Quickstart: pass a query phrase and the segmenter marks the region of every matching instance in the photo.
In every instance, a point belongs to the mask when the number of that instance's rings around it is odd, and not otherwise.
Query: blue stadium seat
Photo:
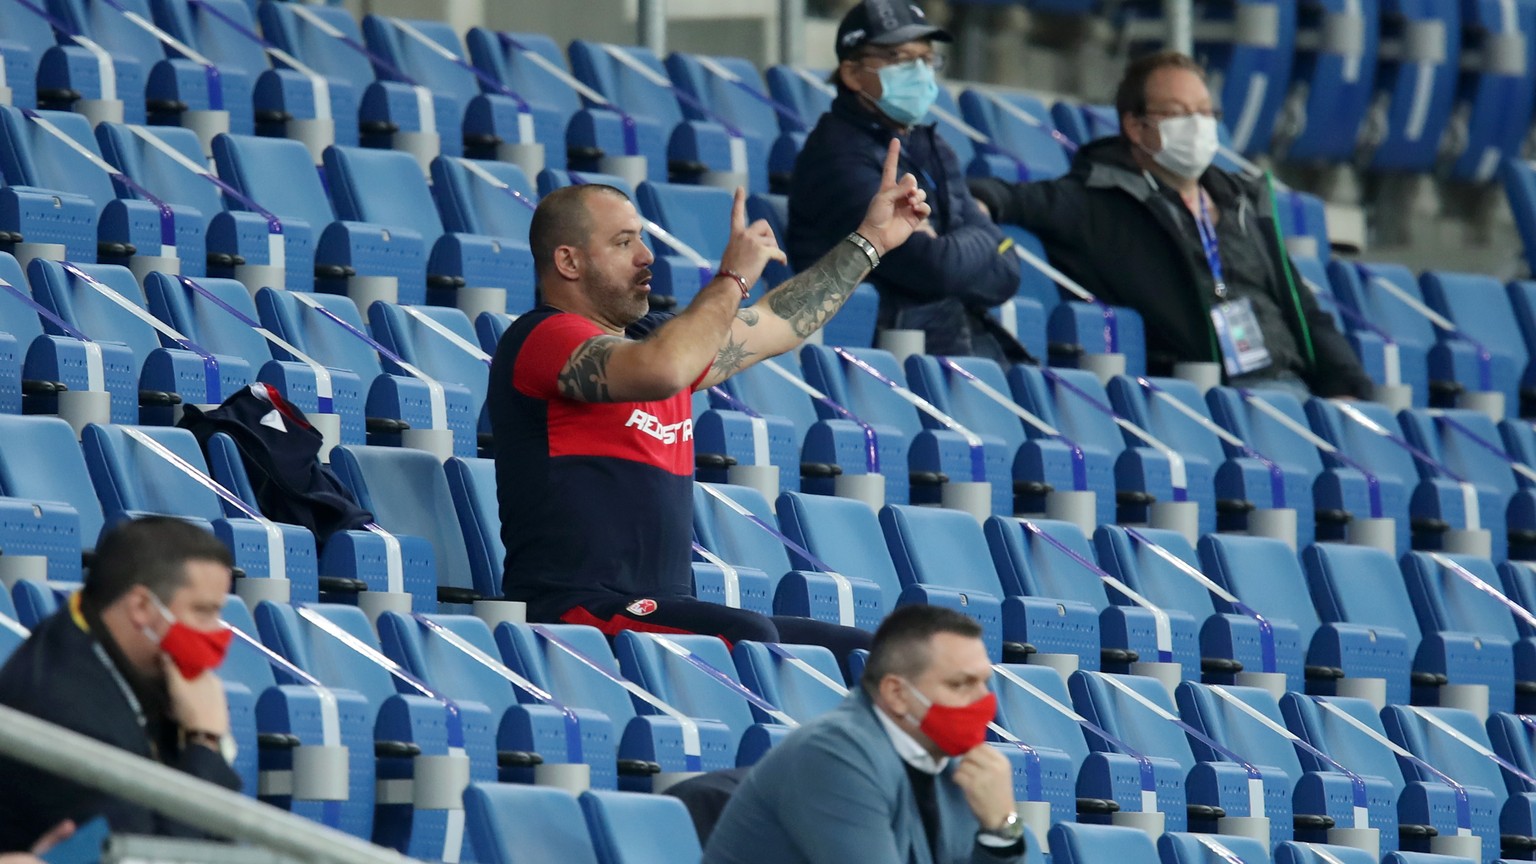
[[[67,597],[67,590],[61,585],[57,585],[29,580],[18,580],[11,589],[11,596],[17,611],[17,619],[22,626],[34,629],[44,620],[59,611]]]
[[[737,742],[736,764],[741,767],[753,764],[793,729],[724,683],[726,679],[740,685],[740,679],[725,643],[719,637],[690,634],[661,634],[624,630],[614,639],[614,652],[626,677],[689,716],[710,717],[724,722]],[[679,654],[661,643],[666,640],[688,654]],[[695,664],[694,660],[713,668],[707,670]]]
[[[1481,184],[1493,179],[1504,158],[1519,158],[1536,94],[1536,78],[1532,74],[1536,61],[1536,3],[1520,0],[1512,4],[1489,0],[1476,0],[1460,3],[1465,55],[1473,63],[1460,71],[1447,137],[1457,144],[1449,172],[1453,178]]]
[[[586,791],[579,798],[599,864],[696,864],[702,859],[702,851],[688,811],[681,801],[669,797],[618,792]]]
[[[537,625],[583,656],[578,659],[529,625],[500,623],[494,633],[502,658],[510,668],[559,697],[566,706],[600,711],[612,721],[618,742],[619,788],[628,791],[650,791],[652,773],[726,769],[735,766],[740,737],[719,720],[690,717],[698,732],[699,754],[688,754],[684,728],[677,717],[667,715],[637,699],[619,682],[630,680],[624,676],[604,634],[594,628],[580,625]]]
[[[494,460],[488,459],[462,459],[455,456],[443,464],[464,538],[473,584],[501,586],[505,553],[500,534],[501,525],[497,495]]]
[[[1157,839],[1157,848],[1161,864],[1220,864],[1229,860],[1228,855],[1234,856],[1246,864],[1263,864],[1271,860],[1268,845],[1246,836],[1218,836],[1168,831]],[[1207,845],[1213,841],[1220,845],[1222,851]]]
[[[293,133],[293,120],[332,119],[338,132],[345,128],[355,136],[358,94],[345,87],[332,85],[323,78],[313,83],[298,70],[272,65],[264,45],[248,36],[258,31],[253,4],[240,0],[204,0],[198,4],[183,0],[152,0],[157,23],[218,65],[228,108],[231,112],[231,132],[255,135],[258,129],[268,134]]]
[[[647,157],[647,176],[651,182],[666,182],[670,175],[701,177],[707,172],[747,172],[745,139],[739,145],[719,122],[686,119],[661,62],[649,49],[635,46],[619,46],[578,39],[569,45],[571,66],[577,78],[632,115],[641,153]],[[765,173],[748,191],[767,192]],[[633,61],[634,67],[612,56],[620,51]]]
[[[432,192],[445,229],[449,232],[496,237],[502,243],[525,249],[536,201],[536,193],[522,169],[510,163],[439,157],[431,165]],[[534,282],[520,279],[508,291],[507,309],[517,315],[530,310],[535,306]]]
[[[1209,738],[1255,764],[1281,769],[1289,783],[1297,817],[1295,827],[1297,840],[1325,843],[1327,827],[1305,818],[1303,813],[1330,816],[1338,827],[1373,827],[1383,832],[1383,840],[1395,832],[1399,813],[1392,783],[1377,777],[1363,778],[1368,825],[1356,822],[1354,806],[1357,801],[1354,781],[1327,761],[1308,767],[1299,758],[1305,749],[1292,743],[1276,698],[1269,691],[1255,687],[1230,687],[1187,682],[1179,686],[1176,695],[1182,717]],[[1214,760],[1222,755],[1198,739],[1191,744],[1198,758]],[[1267,724],[1219,694],[1223,693],[1264,718]]]
[[[466,458],[478,452],[476,426],[480,408],[473,405],[468,388],[453,382],[438,382],[443,389],[443,426],[434,426],[432,387],[425,380],[384,372],[377,352],[352,331],[366,333],[366,327],[355,303],[347,297],[329,294],[304,295],[350,326],[350,330],[298,299],[297,293],[264,289],[256,294],[256,303],[262,325],[325,366],[350,370],[358,374],[362,388],[366,388],[365,416],[398,420],[413,429],[446,428],[453,431],[453,453]],[[401,440],[399,424],[370,424],[367,439],[376,443],[394,443]],[[273,353],[281,359],[293,359],[280,350]]]
[[[719,261],[729,239],[732,199],[728,190],[705,186],[690,186],[652,181],[640,184],[636,191],[635,204],[642,216],[657,223],[710,263],[700,266],[654,235],[650,239],[655,252],[653,291],[669,293],[680,306],[688,305],[701,287],[703,279],[712,278],[714,264]],[[710,269],[710,273],[701,275],[701,266]]]
[[[149,24],[152,14],[148,0],[122,0],[110,4],[96,0],[47,0],[48,11],[64,22],[71,32],[87,36],[111,54],[117,71],[119,95],[124,104],[124,118],[127,122],[143,124],[148,117],[160,123],[184,121],[186,111],[225,110],[225,95],[217,70],[211,73],[201,64],[174,54],[155,34],[124,13],[131,12],[144,24]],[[135,89],[128,90],[130,80]]]
[[[428,184],[413,156],[397,151],[335,146],[326,149],[323,160],[337,214],[342,220],[382,227],[398,255],[408,256],[417,251],[425,262],[425,289],[401,276],[399,298],[402,303],[419,304],[424,300],[449,307],[458,301],[458,288],[505,288],[510,296],[531,295],[534,283],[533,264],[525,234],[503,238],[445,231]]]
[[[371,712],[365,699],[357,692],[343,689],[322,689],[306,684],[279,684],[273,660],[239,634],[256,641],[258,629],[249,609],[239,597],[232,594],[225,604],[222,619],[237,632],[219,672],[228,689],[241,687],[255,698],[255,726],[260,733],[290,740],[290,746],[250,747],[260,769],[258,782],[245,788],[247,794],[257,795],[262,801],[364,839],[372,839],[376,777]],[[344,800],[311,800],[297,797],[293,775],[295,746],[342,746],[349,750]],[[242,745],[240,759],[248,758]]]
[[[521,99],[503,84],[479,80],[464,54],[464,47],[452,25],[443,21],[393,18],[377,14],[364,15],[362,26],[369,49],[432,93],[437,127],[444,155],[496,159],[497,145],[503,142],[524,144],[553,143],[558,151],[563,143],[563,134],[548,142],[538,135],[535,115],[529,112],[527,121],[532,128],[521,130]],[[546,131],[555,131],[547,118]]]
[[[457,383],[469,391],[471,407],[480,406],[478,428],[481,433],[489,433],[489,418],[484,409],[489,381],[489,357],[478,346],[471,323],[465,313],[455,308],[439,306],[406,306],[376,300],[368,310],[370,330],[375,339],[412,365],[440,381]],[[408,374],[394,362],[384,357],[386,367],[392,375]],[[458,341],[449,338],[443,331],[453,335]]]
[[[1504,161],[1501,171],[1501,178],[1512,214],[1522,242],[1523,259],[1528,269],[1536,269],[1536,231],[1536,169],[1531,163],[1515,158],[1509,158]],[[1522,325],[1524,332],[1531,334],[1528,293],[1524,298],[1512,290],[1517,308],[1522,310]]]
[[[1280,700],[1287,727],[1309,744],[1368,780],[1373,805],[1394,808],[1399,817],[1381,826],[1381,848],[1424,845],[1422,828],[1403,830],[1399,826],[1431,826],[1442,836],[1453,836],[1458,832],[1459,809],[1455,790],[1419,766],[1411,766],[1382,741],[1388,737],[1375,705],[1363,699],[1328,697],[1309,697],[1291,692]],[[1497,802],[1487,790],[1468,788],[1468,828],[1486,840],[1497,840]],[[1300,752],[1301,763],[1308,771],[1327,770],[1326,765],[1310,753]],[[1375,780],[1383,780],[1391,786],[1390,794],[1380,786]]]
[[[1146,831],[1128,827],[1058,822],[1051,827],[1048,838],[1053,864],[1113,864],[1126,861],[1140,861],[1151,862],[1157,860],[1157,852],[1153,841]]]
[[[468,759],[468,779],[473,783],[495,780],[496,772],[496,732],[489,710],[480,702],[455,702],[450,705],[398,679],[358,647],[383,660],[379,643],[365,613],[355,607],[321,604],[299,607],[263,602],[255,611],[262,642],[328,687],[345,687],[359,692],[367,702],[369,714],[362,727],[371,728],[379,755],[376,764],[381,791],[375,813],[373,841],[415,857],[458,857],[464,838],[450,828],[454,806],[442,809],[418,807],[410,795],[401,796],[398,790],[406,784],[388,782],[415,779],[418,766],[425,768],[431,761],[417,762],[423,756],[446,762]],[[281,672],[278,679],[293,681],[291,673]],[[441,796],[430,804],[447,804]]]
[[[807,722],[834,709],[843,702],[848,689],[835,657],[826,647],[811,645],[778,645],[744,640],[735,643],[731,651],[737,674],[745,687],[801,722]]]
[[[129,269],[113,265],[79,265],[80,276],[59,262],[33,259],[29,275],[36,300],[91,339],[124,343],[132,354],[132,376],[139,388],[179,395],[182,401],[197,404],[217,404],[254,380],[254,371],[244,359],[220,353],[200,356],[187,348],[173,343],[149,323],[129,311],[128,306],[136,307],[149,317],[144,292]],[[145,394],[113,389],[113,418],[121,423],[125,413],[129,423],[136,419],[132,410],[136,394],[142,407],[139,415],[147,422],[170,423],[174,401],[168,397],[147,398]]]
[[[272,384],[289,402],[309,416],[319,412],[320,403],[318,379],[314,370],[302,362],[273,360],[273,345],[246,321],[260,323],[254,301],[246,286],[233,280],[207,278],[185,282],[167,274],[153,272],[144,281],[150,312],[199,344],[218,345],[224,353],[243,359],[256,374],[252,380]],[[340,415],[342,443],[363,444],[363,396],[358,376],[349,370],[329,369],[333,413]],[[227,310],[227,306],[245,317],[245,322]]]
[[[1260,0],[1241,0],[1230,5],[1203,9],[1200,23],[1222,35],[1196,41],[1195,53],[1204,67],[1213,73],[1213,100],[1225,109],[1225,121],[1232,133],[1230,144],[1234,150],[1248,155],[1268,152],[1275,118],[1279,115],[1292,74],[1292,61],[1296,45],[1297,4],[1264,2]]]
[[[1306,589],[1306,580],[1293,550],[1281,540],[1231,535],[1209,535],[1201,539],[1199,550],[1205,573],[1267,619],[1275,629],[1276,648],[1287,676],[1287,689],[1302,692],[1304,681],[1299,674],[1305,666],[1307,679],[1324,680],[1330,677],[1379,677],[1389,681],[1389,693],[1400,693],[1412,660],[1406,640],[1389,640],[1372,628],[1342,621],[1322,622]],[[1296,648],[1289,648],[1294,637]]]
[[[1070,166],[1070,156],[1053,136],[1050,114],[1041,101],[1033,96],[1021,93],[989,93],[968,89],[961,93],[958,104],[966,121],[990,137],[1005,155],[1000,159],[987,159],[986,154],[977,154],[989,163],[996,162],[1003,166],[1001,174],[995,167],[991,172],[1005,180],[1030,181],[1055,179],[1065,174]]]
[[[1530,352],[1523,338],[1505,285],[1489,276],[1432,271],[1421,274],[1420,283],[1425,301],[1437,312],[1454,322],[1466,336],[1476,340],[1481,347],[1474,346],[1476,377],[1463,381],[1468,390],[1483,389],[1481,380],[1482,350],[1489,351],[1488,366],[1491,389],[1504,395],[1506,415],[1512,417],[1521,415],[1521,388],[1530,372]],[[1536,15],[1536,3],[1530,7]]]
[[[543,764],[587,764],[594,788],[616,789],[615,736],[611,721],[599,712],[573,708],[566,714],[557,700],[541,701],[507,678],[514,673],[502,666],[491,630],[482,619],[467,615],[408,616],[388,611],[378,617],[376,626],[384,654],[451,699],[484,703],[490,711],[498,754],[540,754]],[[499,757],[502,782],[534,782],[534,768],[517,765],[512,758]],[[468,644],[479,656],[462,649],[458,643]]]
[[[1440,770],[1471,790],[1475,787],[1492,793],[1493,814],[1497,814],[1499,837],[1484,836],[1484,855],[1504,845],[1499,840],[1506,836],[1527,848],[1536,824],[1536,789],[1497,765],[1491,758],[1492,748],[1489,733],[1480,718],[1470,712],[1448,708],[1389,706],[1381,713],[1385,729],[1393,741]],[[1421,767],[1413,766],[1418,779],[1429,779]]]
[[[464,793],[465,820],[464,829],[479,859],[487,864],[537,864],[554,861],[576,864],[599,864],[582,810],[576,798],[563,789],[503,783],[473,783]]]
[[[752,192],[769,191],[787,192],[790,173],[808,128],[794,111],[786,107],[779,109],[768,96],[756,67],[745,58],[674,53],[666,59],[665,65],[674,86],[706,108],[707,113],[681,99],[685,116],[698,122],[721,118],[742,134],[746,144]]]
[[[998,722],[1036,751],[1041,762],[1043,796],[1052,806],[1052,821],[1103,820],[1108,809],[1104,802],[1114,801],[1124,812],[1143,811],[1141,766],[1136,758],[1081,725],[1079,721],[1059,709],[1073,710],[1065,681],[1054,668],[1036,665],[1009,664],[997,667],[991,683],[999,701]],[[1168,831],[1184,828],[1187,818],[1183,768],[1169,759],[1150,757],[1158,810],[1164,813]]]
[[[50,580],[73,583],[82,580],[81,552],[93,551],[105,522],[84,457],[67,422],[59,418],[0,415],[0,439],[8,443],[0,451],[0,495],[0,524],[5,532],[4,547],[15,550],[13,554],[46,555]]]
[[[419,551],[420,559],[407,564],[401,589],[412,594],[416,611],[435,612],[438,603],[467,604],[475,599],[500,597],[502,586],[477,584],[471,572],[462,530],[455,514],[453,500],[442,465],[432,453],[408,448],[366,446],[336,448],[332,453],[332,467],[358,500],[387,531],[425,539],[432,549]]]
[[[12,104],[20,108],[37,108],[42,94],[45,107],[64,107],[75,93],[86,99],[100,99],[104,92],[100,61],[83,46],[70,40],[58,45],[53,28],[37,4],[6,0],[0,7],[0,53],[3,57],[7,84],[12,90]],[[133,67],[123,85],[124,91],[136,91],[142,87],[142,70]],[[40,76],[40,67],[45,56],[49,59],[49,73]],[[108,57],[107,64],[109,71],[112,66]]]
[[[895,608],[902,592],[902,583],[886,549],[877,514],[861,501],[824,495],[784,492],[777,502],[779,524],[785,535],[837,572],[853,579],[869,580],[879,587],[879,617],[883,617]],[[798,567],[806,567],[811,564],[790,549],[791,560]],[[815,595],[818,602],[825,602],[826,598],[819,592]]]
[[[1276,119],[1275,149],[1294,162],[1350,162],[1356,152],[1358,130],[1367,113],[1374,88],[1379,46],[1379,3],[1353,3],[1348,0],[1311,0],[1298,5],[1298,36],[1292,79],[1282,115]]]
[[[1489,707],[1494,712],[1514,710],[1516,687],[1536,678],[1532,652],[1533,639],[1521,636],[1508,609],[1493,598],[1454,573],[1453,569],[1437,562],[1430,553],[1412,552],[1400,559],[1402,571],[1422,632],[1445,638],[1445,634],[1476,634],[1468,652],[1476,660],[1463,662],[1456,672],[1465,672],[1464,683],[1488,685]],[[1496,589],[1502,584],[1493,565],[1486,559],[1448,554],[1445,558]]]
[[[87,425],[80,445],[107,524],[147,514],[173,515],[204,525],[231,549],[236,564],[246,572],[245,578],[287,578],[295,600],[315,599],[319,574],[313,534],[299,526],[278,524],[283,546],[280,557],[271,552],[272,537],[265,526],[224,502],[209,489],[123,430],[135,427]],[[202,474],[209,474],[206,463],[193,433],[179,428],[137,427],[138,431]],[[277,573],[273,567],[280,561],[286,569]]]
[[[22,208],[13,217],[17,224],[4,226],[21,232],[29,241],[63,243],[70,260],[93,263],[99,257],[111,263],[126,263],[136,249],[147,255],[176,254],[185,258],[187,273],[201,274],[204,255],[203,224],[196,213],[173,206],[170,224],[155,206],[146,201],[121,198],[110,173],[69,143],[96,157],[101,155],[89,121],[83,115],[61,111],[36,112],[28,116],[16,107],[0,106],[0,168],[10,186],[51,190],[49,207],[45,210],[26,205],[32,200],[24,189],[14,192]],[[61,140],[45,124],[70,140]],[[174,252],[162,249],[166,244],[176,247]],[[174,231],[168,238],[164,230],[169,227]]]
[[[888,505],[881,510],[879,518],[889,552],[903,585],[899,604],[926,603],[954,608],[975,617],[982,625],[989,654],[996,660],[1002,657],[1004,640],[1025,642],[1048,637],[1036,646],[1053,653],[1079,653],[1073,649],[1081,640],[1074,636],[1069,643],[1073,648],[1051,648],[1050,633],[1035,634],[1028,629],[1029,620],[1021,598],[1004,598],[998,575],[988,553],[982,528],[970,514],[955,510],[903,505]],[[1097,655],[1089,651],[1083,664],[1096,666]]]
[[[1397,51],[1382,50],[1376,78],[1373,106],[1365,121],[1367,134],[1364,148],[1372,169],[1388,171],[1428,171],[1436,162],[1442,134],[1452,109],[1459,72],[1462,29],[1459,0],[1381,0],[1380,7],[1384,28],[1383,43],[1395,40]]]
[[[1410,296],[1418,295],[1413,273],[1397,265],[1359,265],[1352,262],[1333,261],[1328,266],[1329,281],[1341,312],[1346,309],[1345,317],[1352,343],[1360,350],[1369,339],[1389,338],[1397,351],[1400,383],[1411,387],[1413,404],[1418,407],[1430,404],[1433,389],[1430,353],[1434,346],[1434,328],[1420,315],[1373,281],[1376,277],[1386,279]],[[1370,357],[1361,349],[1362,357]],[[1373,379],[1378,372],[1372,368]]]
[[[794,110],[807,127],[814,127],[822,114],[829,111],[835,90],[828,80],[829,71],[798,69],[785,65],[774,65],[766,70],[765,77],[770,93],[775,100]]]
[[[1406,438],[1442,466],[1437,472],[1456,482],[1466,481],[1476,487],[1477,524],[1491,533],[1492,556],[1497,560],[1506,559],[1511,548],[1518,553],[1536,541],[1531,532],[1536,523],[1536,492],[1523,480],[1518,480],[1512,468],[1510,455],[1504,450],[1498,427],[1486,414],[1473,410],[1448,409],[1443,411],[1414,410],[1398,415]],[[1466,525],[1472,525],[1472,514],[1468,512]]]
[[[333,94],[340,88],[347,92],[344,104],[357,105],[357,117],[344,117],[338,122],[337,143],[344,145],[367,144],[389,147],[396,132],[439,131],[435,98],[421,99],[410,82],[378,78],[371,58],[361,50],[365,39],[357,19],[345,9],[334,7],[298,8],[282,2],[262,2],[256,10],[264,37],[328,79]]]

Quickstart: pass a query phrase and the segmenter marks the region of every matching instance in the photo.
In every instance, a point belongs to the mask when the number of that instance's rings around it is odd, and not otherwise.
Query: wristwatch
[[[983,829],[979,831],[979,835],[995,839],[1010,845],[1019,841],[1024,836],[1024,825],[1017,812],[1013,811],[1009,813],[1003,824],[995,829]]]
[[[225,733],[221,735],[210,731],[187,729],[183,731],[183,745],[202,745],[219,753],[226,763],[233,764],[238,754],[238,746],[232,734]]]

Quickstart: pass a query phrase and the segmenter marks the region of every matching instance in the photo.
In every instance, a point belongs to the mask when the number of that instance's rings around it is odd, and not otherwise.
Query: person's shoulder
[[[105,669],[93,654],[90,636],[79,629],[64,609],[38,623],[27,640],[18,647],[0,670],[0,703],[20,708],[36,715],[46,717],[48,706],[71,702],[82,689],[90,689],[106,681]]]

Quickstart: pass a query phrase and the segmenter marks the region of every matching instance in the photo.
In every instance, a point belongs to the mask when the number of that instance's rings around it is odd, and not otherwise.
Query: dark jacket
[[[43,621],[0,670],[0,703],[146,758],[155,758],[192,776],[238,791],[241,780],[218,752],[201,745],[178,747],[179,731],[167,715],[166,699],[147,692],[136,694],[144,707],[147,728],[141,727],[133,707],[95,649],[93,636],[80,627],[67,608]],[[80,826],[96,816],[105,817],[114,833],[201,837],[194,830],[157,815],[149,809],[0,756],[0,852],[27,850],[38,837],[64,819],[72,819]]]
[[[1019,287],[1020,263],[1011,251],[999,251],[1005,236],[980,210],[969,191],[957,156],[930,125],[913,127],[903,138],[900,173],[912,173],[927,193],[937,238],[916,232],[903,246],[889,252],[869,279],[880,292],[879,327],[925,330],[928,354],[975,355],[1000,360],[1023,360],[1027,355],[986,312],[1015,295]],[[823,115],[797,158],[790,192],[787,248],[792,266],[799,271],[809,267],[858,226],[879,186],[888,143],[898,134],[859,104],[856,97],[846,92],[835,99],[831,111]]]
[[[1145,321],[1149,371],[1156,375],[1168,375],[1175,361],[1221,361],[1208,310],[1214,297],[1214,282],[1191,217],[1174,197],[1154,189],[1132,159],[1126,139],[1116,136],[1088,144],[1078,151],[1069,174],[1056,180],[1017,184],[990,179],[972,179],[972,191],[991,209],[994,219],[1023,226],[1042,238],[1053,264],[1104,301],[1137,309]],[[1297,279],[1294,297],[1285,270],[1291,263],[1281,255],[1267,196],[1259,185],[1213,167],[1202,176],[1201,183],[1223,214],[1247,211],[1256,222],[1271,275],[1265,282],[1303,354],[1303,369],[1296,370],[1316,395],[1369,397],[1372,385],[1348,342]]]

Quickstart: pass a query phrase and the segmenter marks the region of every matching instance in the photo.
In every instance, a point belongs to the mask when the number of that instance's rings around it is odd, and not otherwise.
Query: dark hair
[[[164,602],[169,602],[172,596],[186,581],[185,564],[190,561],[210,561],[232,568],[233,559],[229,548],[209,531],[181,519],[165,516],[150,516],[120,523],[104,535],[96,546],[95,562],[85,577],[82,592],[82,605],[95,612],[103,610],[137,585],[144,585]]]
[[[1151,76],[1159,70],[1171,68],[1189,70],[1205,80],[1205,71],[1194,59],[1178,51],[1163,51],[1142,56],[1131,61],[1126,67],[1122,78],[1117,87],[1115,98],[1116,115],[1121,117],[1125,115],[1142,116],[1147,111],[1146,85]]]
[[[873,691],[887,674],[895,674],[911,679],[920,675],[928,666],[931,654],[929,643],[934,635],[945,633],[979,639],[983,632],[979,623],[968,615],[943,607],[927,605],[912,605],[898,608],[887,617],[875,633],[861,680],[866,690]]]
[[[586,196],[600,192],[617,196],[627,201],[629,197],[623,191],[605,184],[576,184],[553,190],[541,200],[533,215],[529,231],[529,244],[534,259],[536,276],[542,275],[553,263],[555,250],[559,247],[584,245],[588,241],[591,229],[590,213],[586,205]]]

